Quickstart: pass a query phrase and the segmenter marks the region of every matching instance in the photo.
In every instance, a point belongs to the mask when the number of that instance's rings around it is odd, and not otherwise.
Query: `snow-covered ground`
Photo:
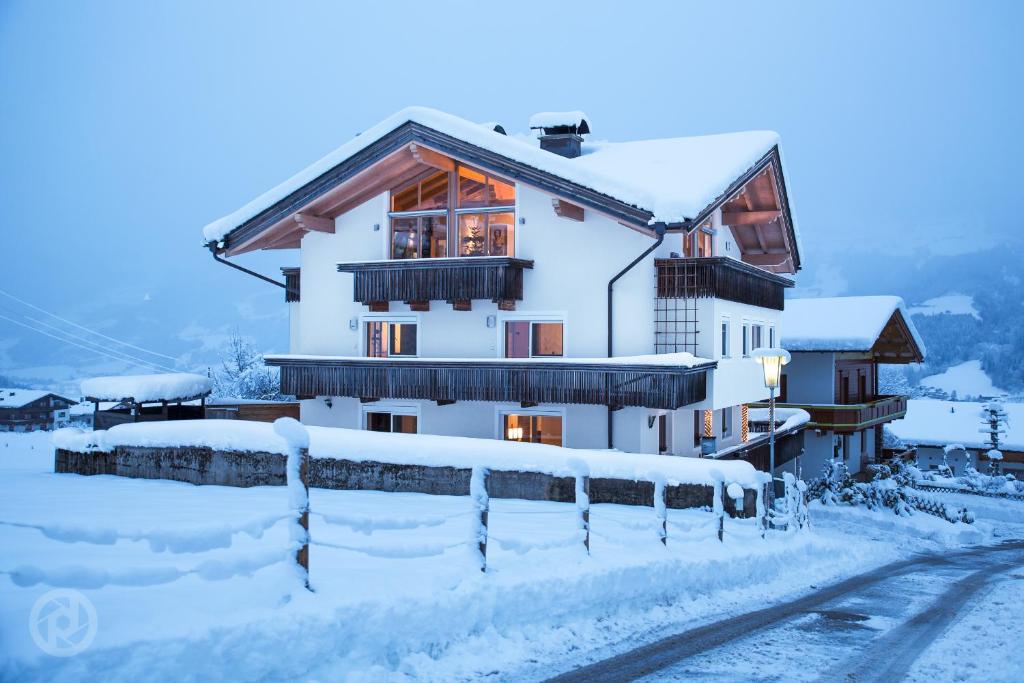
[[[964,399],[968,397],[995,397],[1005,395],[1005,391],[995,386],[990,378],[981,367],[981,360],[971,360],[948,368],[942,373],[928,376],[921,379],[920,384],[924,386],[934,387],[951,394],[955,391],[960,399]]]
[[[962,315],[969,315],[981,321],[980,312],[975,308],[973,296],[954,292],[932,298],[910,308],[909,313],[913,315],[920,315],[929,316],[941,314]]]
[[[240,489],[169,482],[54,474],[49,434],[0,434],[0,646],[0,680],[324,679],[395,680],[542,679],[574,661],[584,661],[664,635],[668,630],[742,612],[914,552],[981,541],[994,536],[993,524],[952,525],[924,514],[902,521],[885,512],[812,509],[813,530],[797,535],[773,533],[763,542],[752,520],[726,520],[725,544],[717,541],[710,511],[669,511],[668,547],[658,543],[654,509],[609,505],[592,506],[592,555],[585,555],[572,505],[492,499],[487,574],[477,571],[472,552],[472,511],[469,497],[312,490],[311,594],[305,590],[288,561],[287,492],[283,486]],[[76,589],[95,607],[95,639],[83,653],[65,659],[44,654],[34,642],[29,622],[34,603],[58,586]]]

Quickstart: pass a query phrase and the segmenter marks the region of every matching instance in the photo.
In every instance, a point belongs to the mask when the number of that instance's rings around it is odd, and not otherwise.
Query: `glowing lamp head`
[[[782,366],[790,362],[791,356],[789,352],[784,349],[778,348],[760,348],[751,352],[751,356],[762,365],[765,385],[768,388],[778,388],[780,383],[781,371]]]

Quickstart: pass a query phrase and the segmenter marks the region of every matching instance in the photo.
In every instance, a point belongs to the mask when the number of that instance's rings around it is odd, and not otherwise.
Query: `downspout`
[[[653,244],[609,280],[607,290],[607,358],[613,357],[613,289],[616,282],[634,267],[658,248],[664,241],[666,225],[663,221],[653,225],[657,238]],[[607,410],[607,426],[608,448],[613,449],[613,415],[612,406],[608,405]]]
[[[280,282],[256,272],[243,267],[227,260],[219,256],[216,242],[212,241],[206,245],[209,249],[215,261],[229,266],[242,272],[274,285],[275,285],[287,290],[288,288],[286,284]]]

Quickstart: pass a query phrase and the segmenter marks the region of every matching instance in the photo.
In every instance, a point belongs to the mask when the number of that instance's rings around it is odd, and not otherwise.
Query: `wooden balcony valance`
[[[281,367],[281,393],[302,398],[321,396],[357,397],[364,400],[383,399],[413,399],[443,401],[483,401],[540,404],[586,404],[616,407],[633,406],[660,409],[675,409],[701,401],[706,397],[707,373],[717,365],[712,362],[692,367],[657,365],[556,361],[397,359],[267,356],[266,365]]]
[[[704,258],[683,258],[655,259],[657,274],[657,297],[662,298],[717,298],[777,310],[784,310],[784,289],[795,284],[791,280],[735,259],[723,257],[708,257]]]
[[[338,272],[354,273],[354,300],[367,305],[374,302],[465,301],[486,299],[497,302],[511,302],[523,299],[523,270],[533,268],[533,261],[509,257],[466,257],[462,258],[434,258],[342,263],[337,264]]]

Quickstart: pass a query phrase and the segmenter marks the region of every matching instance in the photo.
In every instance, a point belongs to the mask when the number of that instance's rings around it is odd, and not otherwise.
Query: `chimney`
[[[531,129],[541,131],[538,135],[541,149],[554,153],[567,158],[575,158],[581,155],[582,136],[591,133],[586,114],[580,111],[548,112],[538,113],[531,116],[529,125]]]

